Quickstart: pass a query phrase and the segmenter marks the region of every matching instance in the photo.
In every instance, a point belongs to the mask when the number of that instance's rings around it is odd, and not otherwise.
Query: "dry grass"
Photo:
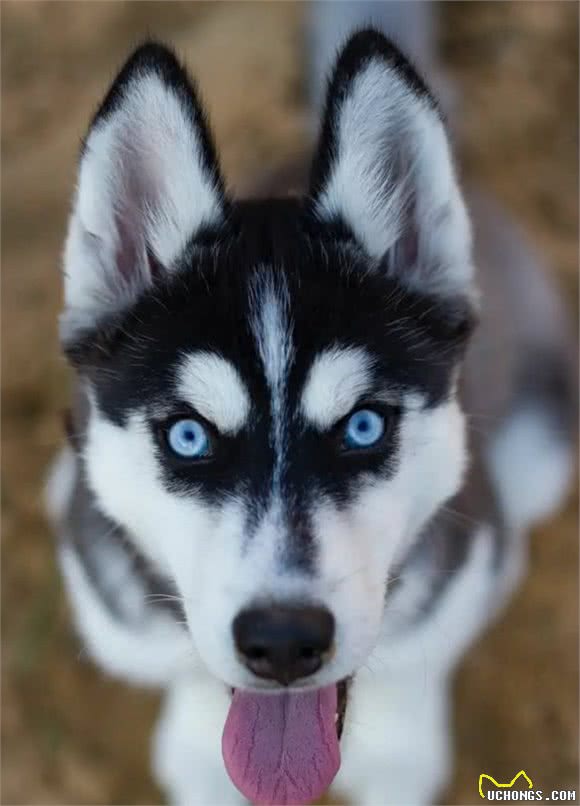
[[[2,802],[15,804],[152,803],[159,800],[147,772],[147,742],[157,700],[106,679],[83,659],[72,633],[54,564],[52,542],[42,515],[40,492],[44,470],[61,437],[60,412],[65,405],[68,375],[57,351],[56,325],[59,295],[58,265],[78,141],[88,117],[116,66],[139,37],[151,32],[176,44],[199,76],[215,124],[227,171],[235,187],[261,165],[277,162],[297,151],[304,141],[305,126],[301,87],[300,3],[21,3],[2,3],[2,30],[3,502],[3,755]],[[547,255],[573,305],[577,299],[578,135],[577,5],[564,2],[451,3],[444,10],[444,53],[462,88],[465,143],[462,148],[466,175],[484,181],[514,210]],[[544,790],[577,786],[578,730],[577,508],[574,500],[562,515],[534,536],[531,575],[504,619],[468,658],[458,677],[456,710],[458,765],[450,803],[477,803],[477,775],[485,770],[501,780],[523,767]]]

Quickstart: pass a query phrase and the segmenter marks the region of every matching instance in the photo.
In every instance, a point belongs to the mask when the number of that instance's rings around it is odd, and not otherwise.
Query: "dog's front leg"
[[[153,771],[171,806],[227,806],[247,803],[231,782],[225,770],[221,749],[221,737],[231,699],[226,687],[208,677],[182,680],[168,689],[160,718],[153,739]]]
[[[428,669],[418,668],[412,671],[388,672],[361,670],[351,685],[348,707],[342,741],[342,765],[333,787],[340,799],[359,806],[424,806],[436,801],[447,781],[450,764],[448,721],[448,685],[444,678],[429,679]]]

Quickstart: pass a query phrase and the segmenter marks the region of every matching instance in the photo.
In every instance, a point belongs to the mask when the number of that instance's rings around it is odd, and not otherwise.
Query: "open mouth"
[[[285,806],[289,804],[311,804],[328,789],[340,766],[339,740],[343,731],[348,695],[348,680],[314,690],[294,690],[260,693],[238,689],[234,691],[222,738],[222,752],[227,771],[233,783],[252,803],[261,806]]]
[[[348,685],[350,681],[348,679],[344,679],[337,684],[337,698],[336,721],[336,728],[338,741],[341,739],[344,726],[344,722],[348,698]]]

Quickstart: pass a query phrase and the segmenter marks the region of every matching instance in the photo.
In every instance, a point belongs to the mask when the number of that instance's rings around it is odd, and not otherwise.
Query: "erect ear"
[[[386,271],[416,289],[435,294],[470,294],[473,275],[470,226],[464,203],[457,183],[445,129],[436,103],[420,77],[389,40],[375,30],[358,32],[349,39],[340,55],[329,85],[320,140],[313,164],[310,192],[314,211],[319,220],[346,227],[371,257],[381,261]]]
[[[226,202],[215,151],[202,109],[186,73],[174,55],[162,45],[147,43],[136,50],[121,70],[90,125],[81,153],[77,184],[64,256],[65,282],[65,310],[62,320],[62,339],[69,341],[98,322],[100,318],[128,306],[159,272],[171,272],[187,244],[203,231],[218,225],[223,218]]]

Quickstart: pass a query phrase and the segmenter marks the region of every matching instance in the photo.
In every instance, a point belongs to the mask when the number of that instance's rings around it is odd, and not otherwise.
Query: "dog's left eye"
[[[370,409],[360,409],[352,414],[345,424],[343,435],[343,448],[348,449],[367,448],[373,446],[379,442],[385,431],[385,421],[383,416],[377,412]]]
[[[206,458],[211,455],[211,446],[209,436],[205,428],[199,421],[192,419],[181,419],[176,421],[170,426],[166,432],[167,436],[167,443],[170,449],[177,455],[184,458],[195,459]]]

